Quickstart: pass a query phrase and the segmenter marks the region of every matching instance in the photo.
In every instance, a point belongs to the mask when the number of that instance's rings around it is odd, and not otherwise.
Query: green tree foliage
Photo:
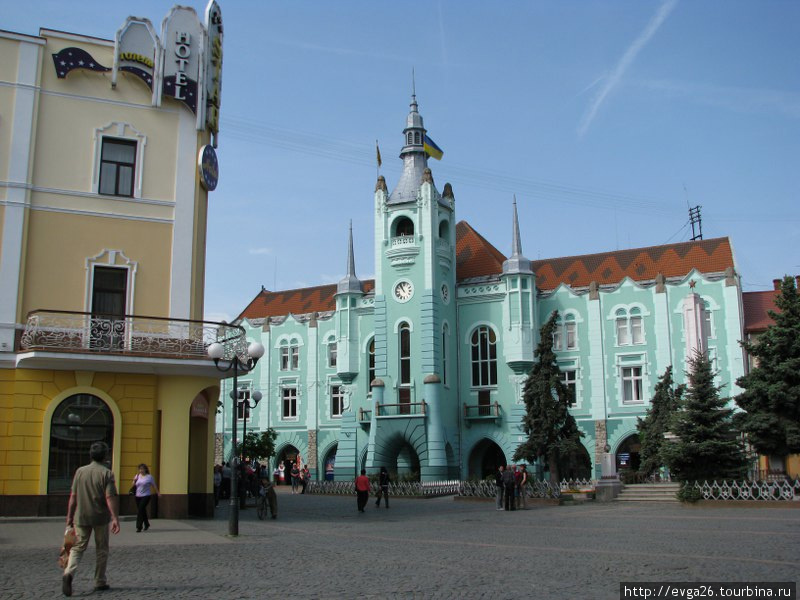
[[[775,298],[776,311],[768,311],[774,323],[753,342],[741,342],[744,349],[759,362],[748,374],[739,378],[736,383],[745,391],[736,398],[737,403],[745,412],[737,416],[742,430],[746,433],[751,444],[760,454],[778,456],[800,453],[800,297],[793,277],[785,277]]]
[[[277,433],[271,428],[262,432],[248,432],[245,437],[244,444],[244,450],[249,458],[257,460],[261,462],[266,460],[273,456],[275,451],[275,441],[277,437]],[[236,450],[236,455],[241,454],[242,448],[242,444],[240,441]]]
[[[685,389],[683,384],[675,386],[672,374],[672,366],[668,366],[656,385],[654,395],[644,420],[637,419],[638,435],[641,443],[639,472],[645,476],[649,476],[666,464],[661,454],[662,447],[666,442],[663,435],[670,430],[671,421],[677,410]]]
[[[523,419],[523,429],[528,437],[517,449],[514,455],[514,461],[525,460],[532,462],[540,458],[549,466],[550,482],[556,485],[559,481],[559,459],[577,450],[583,435],[578,429],[575,419],[568,410],[573,398],[572,392],[563,382],[553,349],[553,336],[558,315],[557,310],[542,327],[540,333],[540,340],[535,353],[536,361],[532,368],[524,385],[523,398],[527,411]]]
[[[719,396],[720,387],[715,386],[711,364],[705,354],[698,353],[689,360],[689,385],[672,422],[672,430],[678,439],[663,446],[661,453],[673,475],[682,481],[737,479],[745,476],[746,464],[741,444],[732,422],[733,409],[727,408],[727,399]]]

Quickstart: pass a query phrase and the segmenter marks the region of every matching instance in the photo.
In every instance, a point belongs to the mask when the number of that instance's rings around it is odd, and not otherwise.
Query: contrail
[[[608,95],[618,84],[643,47],[649,42],[677,4],[678,0],[666,0],[659,8],[657,12],[642,32],[626,51],[606,81],[605,84],[595,97],[592,103],[583,116],[577,130],[580,138],[586,133],[602,103]]]

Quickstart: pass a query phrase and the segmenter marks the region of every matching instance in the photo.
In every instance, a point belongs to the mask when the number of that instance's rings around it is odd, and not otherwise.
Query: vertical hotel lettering
[[[176,36],[175,53],[176,57],[175,62],[177,66],[177,72],[175,76],[175,90],[174,95],[175,99],[187,101],[187,98],[183,95],[184,89],[188,82],[186,74],[187,67],[191,53],[191,34],[184,32],[176,32]]]

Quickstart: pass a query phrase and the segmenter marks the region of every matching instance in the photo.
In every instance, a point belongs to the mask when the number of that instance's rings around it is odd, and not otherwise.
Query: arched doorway
[[[577,448],[573,451],[559,458],[558,465],[560,478],[569,480],[588,479],[592,479],[592,465],[591,458],[584,445],[579,443]]]
[[[190,416],[188,459],[187,463],[188,471],[188,515],[194,517],[203,517],[213,513],[213,495],[208,493],[210,472],[210,468],[208,464],[209,416],[209,410],[210,404],[204,391],[194,398],[190,408]]]
[[[336,454],[338,446],[338,444],[334,444],[328,451],[325,456],[323,461],[324,475],[325,481],[334,481],[334,474]]]
[[[291,485],[291,473],[292,467],[296,462],[299,455],[299,450],[295,447],[291,445],[288,445],[283,448],[279,454],[275,465],[284,464],[284,483],[287,485]]]
[[[640,440],[637,434],[631,434],[622,441],[617,448],[616,457],[616,466],[617,470],[621,475],[624,471],[637,472],[640,465],[640,455],[641,445]]]
[[[404,442],[400,447],[398,451],[394,470],[397,474],[397,480],[420,480],[420,464],[418,456],[415,450],[408,442]]]
[[[469,456],[468,465],[468,477],[471,479],[484,479],[495,474],[500,465],[506,465],[507,461],[502,449],[494,441],[487,439],[483,439],[475,445]]]
[[[94,441],[103,441],[113,450],[114,425],[111,411],[104,401],[92,394],[76,394],[66,398],[57,406],[52,416],[49,445],[49,463],[47,489],[49,494],[69,493],[74,472],[79,467],[89,463],[89,448]],[[107,458],[107,465],[111,466],[114,457],[111,453]]]

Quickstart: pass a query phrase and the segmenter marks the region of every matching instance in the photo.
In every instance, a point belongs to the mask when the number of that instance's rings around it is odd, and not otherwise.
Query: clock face
[[[401,302],[405,302],[412,298],[413,292],[413,287],[410,281],[401,281],[395,286],[394,290],[394,294],[396,299]]]
[[[449,301],[449,290],[448,285],[444,284],[441,287],[441,295],[443,302],[448,303]]]

